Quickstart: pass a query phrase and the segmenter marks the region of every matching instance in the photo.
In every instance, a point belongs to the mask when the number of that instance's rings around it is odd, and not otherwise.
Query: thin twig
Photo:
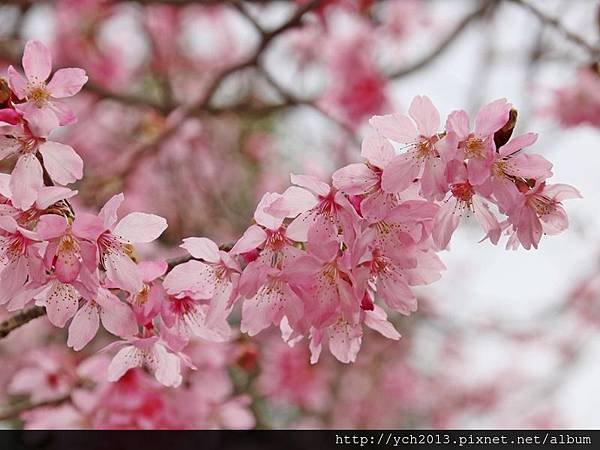
[[[253,53],[240,62],[225,69],[216,76],[205,91],[203,97],[194,104],[185,106],[180,109],[177,120],[169,126],[150,144],[143,144],[128,153],[128,162],[118,172],[115,177],[122,177],[126,179],[129,174],[142,157],[146,157],[157,153],[165,141],[174,135],[187,118],[197,115],[209,109],[215,95],[222,83],[232,74],[256,65],[275,37],[301,24],[302,19],[305,14],[320,4],[321,0],[313,0],[298,8],[292,16],[281,25],[270,31],[266,31],[256,24],[261,33],[261,41]]]
[[[387,74],[390,79],[394,79],[403,77],[424,68],[444,52],[467,28],[471,23],[484,16],[489,8],[494,7],[498,4],[498,0],[487,0],[482,2],[478,7],[462,19],[448,35],[429,53],[420,59],[405,67]]]
[[[592,45],[582,37],[568,29],[556,18],[549,15],[532,4],[525,0],[510,0],[528,10],[532,13],[543,23],[552,27],[564,37],[575,44],[584,49],[595,59],[600,58],[600,47]]]

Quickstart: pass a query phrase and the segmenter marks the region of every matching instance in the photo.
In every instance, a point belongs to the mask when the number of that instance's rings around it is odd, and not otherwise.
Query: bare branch
[[[532,4],[525,0],[510,0],[528,10],[532,13],[543,23],[550,26],[568,40],[584,49],[596,60],[600,58],[600,47],[592,45],[582,37],[566,28],[557,18],[550,16]]]
[[[4,338],[17,328],[29,322],[34,319],[45,315],[45,308],[39,306],[35,306],[19,312],[8,319],[0,323],[0,339]]]
[[[409,65],[396,71],[389,73],[388,76],[391,79],[399,78],[408,75],[425,67],[448,49],[453,42],[467,29],[470,24],[483,17],[489,9],[498,5],[498,0],[487,0],[482,2],[477,8],[462,19],[455,27],[431,52],[420,59]]]

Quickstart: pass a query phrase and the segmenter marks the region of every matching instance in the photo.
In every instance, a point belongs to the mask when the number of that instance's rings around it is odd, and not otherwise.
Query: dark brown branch
[[[240,62],[225,69],[214,78],[199,101],[194,104],[182,107],[180,111],[178,121],[165,129],[152,143],[141,145],[130,152],[128,161],[125,165],[114,177],[121,177],[126,178],[138,162],[140,158],[149,156],[158,152],[162,143],[174,135],[187,118],[197,115],[209,109],[215,95],[222,83],[232,74],[256,65],[264,52],[269,46],[273,39],[284,32],[301,24],[302,19],[305,14],[320,4],[321,0],[313,0],[298,8],[292,16],[281,25],[270,31],[265,31],[256,24],[257,29],[261,30],[261,40],[254,52]]]
[[[19,327],[31,321],[36,318],[43,316],[46,312],[44,307],[35,306],[19,312],[8,319],[0,323],[0,339],[1,339],[7,336],[13,331]]]
[[[600,47],[592,45],[582,37],[566,28],[557,18],[550,16],[532,4],[525,0],[510,0],[529,11],[539,19],[542,23],[550,26],[568,40],[584,49],[597,61],[600,57]]]
[[[485,0],[474,10],[462,19],[448,35],[429,53],[420,59],[405,67],[388,74],[389,79],[399,78],[413,73],[425,67],[439,56],[445,52],[450,46],[468,27],[472,23],[484,16],[489,9],[497,6],[499,0]]]

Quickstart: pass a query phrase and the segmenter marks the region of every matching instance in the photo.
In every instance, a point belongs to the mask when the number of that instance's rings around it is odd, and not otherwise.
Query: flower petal
[[[180,246],[188,251],[192,257],[204,260],[211,263],[216,263],[220,261],[220,257],[219,248],[216,243],[209,239],[204,237],[192,237],[183,239],[183,244]]]
[[[427,96],[416,96],[412,101],[409,109],[409,113],[416,123],[420,134],[425,137],[430,137],[437,134],[440,123],[440,116],[438,110]]]
[[[96,305],[93,301],[88,301],[76,314],[71,323],[68,330],[68,334],[67,345],[77,351],[79,351],[83,348],[93,339],[97,332],[99,327],[99,320],[98,309]]]
[[[12,204],[17,208],[25,210],[31,207],[36,200],[40,189],[43,185],[43,174],[42,167],[36,156],[30,153],[21,156],[18,160],[11,176],[10,187],[12,194]]]
[[[159,237],[167,227],[167,221],[162,217],[152,214],[136,212],[129,214],[120,220],[113,231],[114,234],[132,243],[147,243],[153,241]]]
[[[51,55],[49,49],[41,42],[37,40],[32,40],[27,42],[24,51],[22,61],[23,66],[27,79],[31,82],[45,82],[50,74],[52,67]]]
[[[58,183],[64,185],[72,183],[82,178],[83,174],[83,161],[79,155],[70,146],[56,142],[51,141],[47,141],[38,148],[43,157],[44,166],[53,180]]]
[[[51,93],[52,97],[57,98],[71,97],[79,92],[88,79],[84,70],[79,68],[67,68],[56,71],[56,72],[47,86],[48,91]]]

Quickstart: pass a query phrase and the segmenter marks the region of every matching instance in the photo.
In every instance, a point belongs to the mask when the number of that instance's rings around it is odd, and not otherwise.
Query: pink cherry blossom
[[[144,284],[141,290],[128,298],[128,301],[131,305],[138,324],[143,326],[149,323],[161,312],[163,300],[165,296],[164,289],[158,280],[168,271],[168,264],[164,261],[143,261],[138,264],[138,268]]]
[[[490,169],[493,163],[495,147],[494,140],[494,133],[503,127],[508,121],[512,105],[504,99],[500,99],[483,106],[475,116],[473,132],[471,131],[468,114],[464,111],[455,111],[448,116],[446,128],[450,135],[458,140],[455,157],[460,161],[467,160],[468,181],[472,185],[476,186],[485,182],[490,177]]]
[[[47,83],[52,68],[51,55],[48,49],[42,42],[33,40],[27,43],[24,50],[22,62],[25,73],[25,78],[16,71],[11,65],[8,69],[9,84],[18,98],[26,102],[15,104],[15,109],[21,113],[36,136],[45,137],[55,128],[73,123],[76,119],[69,107],[60,100],[75,95],[87,81],[87,77],[82,69],[73,68],[59,69]]]
[[[119,341],[112,344],[112,347],[122,347],[113,358],[108,368],[108,380],[113,382],[119,380],[128,370],[138,367],[144,368],[154,375],[158,382],[166,386],[177,387],[182,383],[181,368],[181,357],[168,349],[164,342],[163,343],[157,335],[143,338],[133,338],[128,341]]]
[[[0,304],[4,304],[10,301],[22,305],[32,298],[32,293],[26,288],[38,286],[44,280],[44,276],[41,252],[42,248],[36,233],[19,226],[11,216],[0,216],[0,230],[3,234],[0,238],[0,284],[2,288],[0,292]],[[23,299],[19,299],[19,294],[23,296]]]
[[[114,285],[131,293],[138,293],[143,287],[143,281],[135,263],[132,258],[134,249],[132,244],[139,243],[148,243],[158,238],[167,227],[165,219],[155,215],[135,212],[127,215],[118,222],[117,217],[117,211],[125,197],[121,193],[112,197],[101,210],[98,216],[87,214],[79,214],[73,223],[72,230],[77,237],[95,243],[99,255],[99,259],[106,271],[107,277]]]
[[[462,162],[455,160],[448,164],[450,185],[450,191],[444,204],[439,210],[434,220],[433,238],[436,245],[441,249],[446,248],[462,217],[473,214],[486,233],[485,237],[489,238],[492,243],[496,244],[500,237],[502,230],[498,220],[483,197],[477,192],[476,187],[469,182],[467,174],[467,166]]]
[[[332,177],[333,187],[346,194],[363,196],[360,205],[360,212],[363,217],[380,217],[390,207],[397,203],[398,197],[396,193],[383,191],[381,180],[383,172],[395,155],[393,147],[388,140],[378,134],[371,134],[362,141],[361,156],[367,160],[363,163],[350,164],[336,171]]]
[[[43,169],[45,169],[52,180],[60,185],[66,185],[82,178],[83,172],[83,161],[70,146],[56,142],[39,140],[22,127],[13,127],[10,131],[0,137],[0,160],[14,154],[18,155],[17,163],[12,173],[10,187],[12,194],[12,202],[15,207],[25,209],[31,207],[38,197],[39,191],[43,189],[44,184],[43,177]],[[39,151],[40,160],[36,155]]]
[[[393,141],[403,144],[406,151],[395,157],[387,166],[382,175],[382,188],[388,192],[400,192],[405,190],[416,178],[421,177],[421,194],[429,199],[438,199],[445,193],[444,174],[444,165],[440,159],[437,144],[441,137],[439,133],[440,121],[440,114],[429,98],[425,96],[418,96],[413,99],[409,108],[409,116],[397,113],[383,116],[374,116],[369,122],[381,135]]]
[[[85,303],[76,313],[69,327],[67,345],[77,351],[79,351],[93,339],[98,330],[100,320],[106,330],[113,334],[123,338],[129,338],[136,334],[138,330],[133,312],[130,307],[119,299],[107,289],[100,288],[93,298],[86,299]]]
[[[508,214],[508,222],[512,227],[510,231],[511,236],[506,247],[517,248],[519,243],[526,249],[537,248],[543,234],[553,235],[558,234],[565,230],[569,224],[567,215],[562,204],[563,200],[582,197],[574,187],[563,184],[547,184],[543,182],[531,188],[523,184],[519,184],[520,190],[523,191],[519,199]]]

